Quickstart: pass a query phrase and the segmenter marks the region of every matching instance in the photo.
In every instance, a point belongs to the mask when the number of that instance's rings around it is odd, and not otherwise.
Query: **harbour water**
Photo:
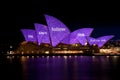
[[[23,56],[19,57],[20,56],[4,56],[4,58],[0,58],[0,77],[1,75],[0,80],[37,80],[120,80],[120,75],[119,77],[120,69],[120,56],[30,56],[32,57],[27,56]]]

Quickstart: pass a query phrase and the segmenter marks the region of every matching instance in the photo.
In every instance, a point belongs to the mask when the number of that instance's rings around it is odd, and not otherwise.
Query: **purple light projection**
[[[51,16],[47,15],[45,15],[46,20],[49,30],[52,43],[52,46],[56,46],[59,42],[60,44],[60,41],[64,39],[66,36],[70,34],[70,30],[68,29],[66,25],[59,20]]]
[[[70,43],[70,35],[72,34],[70,34],[64,38],[61,42],[62,43],[67,44],[78,43],[80,42],[78,40],[74,40],[72,41],[74,42]]]
[[[91,34],[93,30],[93,28],[81,28],[83,29],[79,29],[71,33],[70,38],[70,44],[73,44],[78,42],[79,41],[82,45],[86,45],[85,44],[87,41],[86,37],[91,35]]]
[[[91,37],[87,37],[88,41],[90,45],[97,44],[99,46],[97,47],[102,47],[107,41],[114,37],[113,35],[109,35],[107,36],[103,36],[96,39]]]
[[[70,34],[62,40],[61,43],[68,44],[72,44],[79,43],[78,39],[74,38],[75,39],[71,38],[71,34]]]
[[[107,35],[109,36],[103,36],[96,39],[99,40],[98,45],[100,47],[101,47],[108,41],[115,36],[112,35]]]
[[[91,37],[87,37],[88,42],[90,45],[97,44],[99,44],[96,42],[100,41],[96,39]]]
[[[38,45],[40,45],[42,43],[50,43],[50,38],[48,33],[48,29],[47,26],[41,24],[35,23],[34,24],[37,35],[38,41]]]
[[[23,34],[26,41],[29,42],[27,41],[37,42],[37,38],[35,30],[29,29],[21,29],[22,34]]]
[[[70,34],[66,36],[61,42],[62,43],[66,44],[70,44]]]
[[[113,35],[103,36],[96,39],[88,36],[92,35],[91,34],[93,30],[93,28],[82,28],[75,31],[71,33],[70,32],[70,31],[65,24],[64,24],[59,20],[51,16],[47,15],[45,15],[45,18],[48,26],[46,26],[42,24],[35,23],[34,26],[35,24],[35,30],[27,29],[21,29],[22,32],[26,41],[38,42],[38,46],[39,45],[42,43],[52,43],[52,45],[53,47],[60,43],[69,44],[82,43],[80,44],[85,45],[86,42],[89,42],[90,45],[96,44],[99,46],[97,47],[102,47],[107,41],[114,37]]]

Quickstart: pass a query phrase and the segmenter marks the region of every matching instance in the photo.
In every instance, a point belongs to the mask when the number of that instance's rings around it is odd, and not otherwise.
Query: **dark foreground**
[[[8,56],[0,57],[0,80],[37,80],[120,80],[120,75],[119,77],[120,71],[120,56],[87,56],[83,55],[85,56]]]

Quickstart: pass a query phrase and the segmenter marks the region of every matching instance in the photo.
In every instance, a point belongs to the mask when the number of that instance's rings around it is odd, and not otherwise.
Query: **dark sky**
[[[94,30],[91,36],[93,37],[97,37],[107,35],[114,35],[116,36],[112,39],[120,39],[120,11],[119,13],[120,8],[119,4],[118,4],[111,2],[99,2],[99,1],[92,3],[94,2],[90,2],[84,1],[85,2],[76,1],[78,2],[70,1],[65,2],[63,1],[59,1],[57,0],[53,2],[44,1],[34,2],[31,1],[27,2],[10,2],[12,1],[6,2],[2,2],[1,5],[2,3],[0,10],[0,21],[1,19],[0,34],[1,36],[0,43],[19,43],[25,39],[20,31],[20,29],[24,28],[29,29],[34,29],[34,23],[39,23],[46,24],[44,16],[44,14],[47,14],[53,16],[57,18],[67,25],[70,30],[73,31],[80,28],[87,27],[93,27],[94,29]]]

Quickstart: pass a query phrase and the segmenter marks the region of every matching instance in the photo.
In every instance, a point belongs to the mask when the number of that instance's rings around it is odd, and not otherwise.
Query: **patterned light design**
[[[93,30],[93,28],[83,28],[79,29],[71,33],[70,38],[70,44],[73,44],[78,42],[78,40],[80,44],[81,42],[82,46],[83,44],[84,46],[87,41],[87,38],[86,37],[91,35],[91,34]]]
[[[47,26],[46,26],[42,24],[34,23],[35,28],[38,40],[38,45],[40,45],[42,43],[50,43],[50,39]]]
[[[97,44],[97,42],[100,41],[96,39],[91,37],[87,37],[88,42],[90,45]]]
[[[87,37],[88,43],[91,45],[95,44],[98,45],[99,44],[100,40],[96,38],[91,37]],[[99,47],[100,46],[98,46],[98,47]]]
[[[47,15],[45,15],[45,18],[48,26],[51,39],[52,43],[52,46],[56,46],[59,42],[60,44],[60,41],[64,39],[64,38],[70,34],[70,30],[68,29],[66,25],[59,20],[51,16]]]
[[[115,36],[112,35],[107,35],[109,36],[103,36],[96,39],[100,41],[97,43],[99,48],[100,47],[101,47],[108,41]]]
[[[29,41],[33,42],[37,42],[37,38],[35,30],[29,29],[21,29],[22,34],[23,34],[26,41],[28,42]]]
[[[87,37],[88,41],[90,45],[97,44],[99,48],[101,47],[108,41],[115,36],[111,35],[107,35],[109,36],[104,36],[97,38],[96,39],[91,37]]]
[[[46,15],[45,14],[46,23],[47,21],[47,26],[46,26],[42,24],[35,23],[34,26],[35,24],[35,30],[29,29],[21,29],[22,32],[26,41],[38,42],[38,46],[39,45],[42,43],[48,43],[52,44],[53,48],[54,47],[58,44],[61,43],[68,44],[72,44],[79,43],[83,45],[85,45],[86,42],[89,42],[90,45],[96,44],[99,46],[97,47],[102,47],[107,41],[114,37],[113,35],[103,36],[98,38],[94,38],[90,37],[91,34],[93,30],[93,28],[82,28],[75,31],[71,33],[70,32],[70,31],[64,23],[63,23],[59,20],[52,16]]]
[[[66,44],[70,44],[70,34],[64,38],[61,42],[62,43]]]

